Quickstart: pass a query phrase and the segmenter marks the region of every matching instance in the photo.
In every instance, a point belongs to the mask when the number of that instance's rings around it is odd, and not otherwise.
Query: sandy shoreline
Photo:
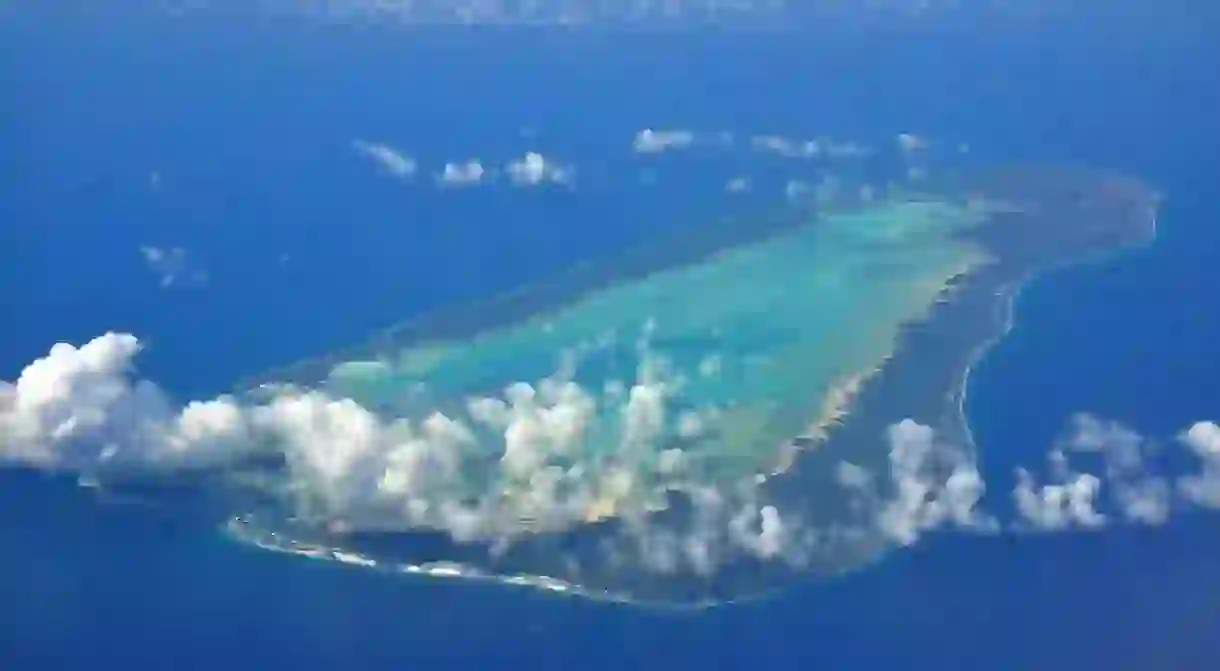
[[[954,291],[961,286],[961,281],[979,267],[968,264],[945,279],[933,302],[929,304],[924,314],[899,328],[887,353],[870,368],[857,371],[838,378],[823,395],[819,409],[811,423],[797,438],[802,439],[800,446],[793,440],[782,447],[778,463],[766,477],[780,475],[789,470],[800,453],[823,445],[829,438],[832,430],[843,423],[851,413],[858,397],[869,381],[878,376],[893,359],[897,352],[902,330],[907,325],[930,317],[936,306],[947,302]]]

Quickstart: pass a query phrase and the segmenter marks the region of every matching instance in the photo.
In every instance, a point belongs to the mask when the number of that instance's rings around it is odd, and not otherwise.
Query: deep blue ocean
[[[548,275],[572,260],[643,238],[659,220],[698,208],[699,161],[663,174],[666,184],[627,200],[607,183],[631,170],[630,137],[646,126],[885,140],[909,131],[971,144],[971,160],[1068,162],[1126,171],[1165,194],[1154,246],[1039,278],[1018,300],[1016,329],[982,362],[971,382],[969,413],[986,473],[1005,483],[1015,465],[1038,464],[1071,413],[1089,411],[1166,440],[1195,420],[1220,419],[1220,197],[1220,26],[1212,10],[1117,13],[1011,25],[968,16],[909,29],[812,27],[784,32],[401,28],[186,13],[177,18],[66,5],[0,18],[0,379],[10,380],[57,341],[81,343],[108,330],[127,330],[148,341],[139,370],[185,400],[227,391],[240,377],[348,345],[374,330],[427,309]],[[834,583],[803,586],[773,600],[685,615],[662,615],[509,588],[426,582],[263,553],[138,506],[103,506],[68,478],[0,471],[0,670],[100,668],[195,669],[689,669],[1215,669],[1220,662],[1220,516],[1179,515],[1165,527],[1015,538],[939,535]],[[576,193],[442,192],[381,179],[350,151],[354,137],[409,147],[424,165],[471,157],[516,157],[532,143],[592,168]],[[209,276],[206,286],[161,287],[140,256],[140,245],[182,246]]]

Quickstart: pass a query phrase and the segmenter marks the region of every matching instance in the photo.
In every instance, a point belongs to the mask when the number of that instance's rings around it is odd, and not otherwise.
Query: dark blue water
[[[1130,171],[1166,194],[1157,244],[1104,264],[1065,271],[1036,281],[1018,302],[1018,327],[980,367],[971,387],[971,415],[989,481],[1003,486],[1014,464],[1037,465],[1069,413],[1083,410],[1123,420],[1146,434],[1167,438],[1194,420],[1220,417],[1220,302],[1215,297],[1220,211],[1213,189],[1220,167],[1220,52],[1205,25],[1180,20],[1157,26],[1074,22],[1040,29],[964,24],[906,34],[813,32],[785,37],[468,32],[417,33],[230,21],[47,17],[14,19],[0,29],[0,70],[10,94],[0,109],[0,345],[0,378],[7,379],[58,339],[81,342],[108,329],[132,330],[150,343],[140,369],[184,398],[221,391],[241,376],[353,342],[371,330],[439,304],[549,273],[571,258],[647,235],[650,226],[693,207],[672,197],[707,169],[692,161],[669,177],[672,190],[621,198],[631,134],[645,125],[835,136],[880,141],[909,130],[971,143],[978,160],[1061,160]],[[0,666],[14,669],[125,665],[140,668],[510,668],[892,668],[1060,668],[1211,669],[1220,653],[1220,578],[1214,570],[1220,520],[1200,514],[1179,517],[1166,528],[1022,539],[943,536],[834,584],[803,587],[774,601],[690,616],[660,616],[507,589],[420,583],[280,557],[230,545],[185,522],[127,506],[100,506],[70,483],[23,472],[0,473]],[[409,147],[423,162],[521,155],[524,126],[538,129],[538,147],[603,171],[575,196],[489,192],[470,197],[401,188],[353,158],[348,143],[359,136]],[[161,290],[138,256],[140,244],[187,247],[212,276],[204,289]],[[148,189],[151,171],[164,175],[160,190]]]

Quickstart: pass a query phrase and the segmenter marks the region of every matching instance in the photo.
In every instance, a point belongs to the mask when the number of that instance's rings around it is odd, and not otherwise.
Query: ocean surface
[[[0,379],[10,380],[57,341],[81,343],[108,330],[132,331],[148,343],[138,370],[182,399],[211,397],[249,375],[358,342],[372,331],[432,308],[547,276],[574,260],[645,238],[656,227],[724,208],[723,165],[667,155],[643,182],[630,139],[641,128],[687,128],[885,141],[908,131],[971,147],[966,161],[1074,163],[1132,173],[1165,194],[1155,245],[1041,277],[1020,294],[1014,330],[975,368],[967,407],[987,482],[1010,483],[1013,466],[1038,465],[1071,414],[1086,410],[1167,442],[1194,421],[1220,419],[1219,201],[1220,25],[1212,11],[1187,6],[1009,23],[966,16],[899,29],[813,25],[788,31],[428,28],[255,18],[240,12],[186,12],[178,16],[67,5],[15,11],[0,20],[0,262]],[[802,585],[775,599],[678,616],[507,587],[441,583],[264,553],[142,506],[102,505],[70,477],[0,470],[0,668],[408,668],[764,668],[1213,669],[1220,658],[1220,515],[1185,512],[1161,527],[1028,536],[935,534],[873,566],[829,583]],[[534,144],[577,165],[577,190],[434,190],[423,173],[412,188],[382,177],[351,152],[354,138],[407,147],[429,171],[448,159],[517,157]],[[188,250],[179,281],[164,287],[139,252],[146,245]]]

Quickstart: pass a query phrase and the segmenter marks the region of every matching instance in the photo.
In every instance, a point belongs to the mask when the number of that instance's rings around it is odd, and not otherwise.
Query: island
[[[1012,327],[1014,297],[1030,279],[1063,265],[1096,259],[1153,240],[1159,194],[1131,177],[1076,167],[1010,166],[953,172],[887,187],[823,189],[811,202],[669,230],[625,252],[576,266],[549,281],[411,321],[378,334],[358,347],[259,375],[240,390],[249,403],[271,405],[307,398],[327,409],[353,403],[376,420],[358,454],[320,454],[289,445],[232,480],[244,507],[227,525],[231,536],[266,548],[406,573],[524,585],[595,598],[688,606],[739,600],[862,566],[894,547],[845,496],[839,465],[847,461],[866,472],[884,473],[890,464],[886,428],[908,418],[934,428],[942,439],[975,450],[963,408],[971,366]]]

